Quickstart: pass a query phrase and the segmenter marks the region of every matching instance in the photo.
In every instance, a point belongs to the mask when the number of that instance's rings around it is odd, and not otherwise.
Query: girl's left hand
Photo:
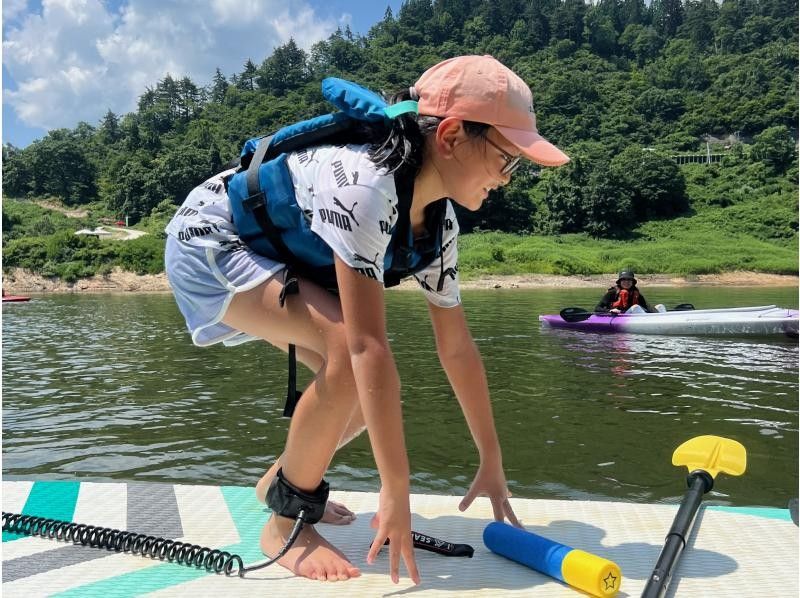
[[[459,510],[463,512],[470,506],[476,497],[485,496],[490,499],[494,515],[496,521],[503,521],[507,518],[514,527],[523,528],[512,508],[508,499],[512,495],[508,490],[505,476],[501,465],[487,465],[481,464],[469,489],[459,505]]]

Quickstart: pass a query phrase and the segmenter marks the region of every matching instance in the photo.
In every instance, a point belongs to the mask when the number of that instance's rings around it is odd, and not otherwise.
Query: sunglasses
[[[515,172],[519,167],[521,165],[523,156],[522,155],[514,156],[510,154],[486,136],[484,136],[485,141],[487,142],[500,152],[505,161],[505,165],[500,172],[502,176],[509,176]]]

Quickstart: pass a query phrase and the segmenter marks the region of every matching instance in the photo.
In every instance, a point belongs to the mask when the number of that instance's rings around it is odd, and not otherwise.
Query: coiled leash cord
[[[155,536],[110,528],[89,525],[36,516],[2,512],[2,531],[18,534],[75,543],[90,547],[103,549],[156,559],[176,564],[205,569],[210,572],[243,577],[245,573],[269,566],[282,557],[293,544],[303,527],[305,513],[301,511],[285,544],[276,556],[264,562],[245,568],[243,560],[239,555],[194,544],[180,542]]]

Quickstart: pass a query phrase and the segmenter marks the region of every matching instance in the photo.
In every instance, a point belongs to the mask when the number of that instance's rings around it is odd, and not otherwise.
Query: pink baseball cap
[[[449,59],[439,63],[424,72],[414,86],[419,97],[418,105],[419,113],[431,116],[450,117],[492,125],[528,159],[545,166],[559,166],[568,162],[570,158],[538,133],[531,92],[527,84],[512,71],[491,56],[462,56]]]

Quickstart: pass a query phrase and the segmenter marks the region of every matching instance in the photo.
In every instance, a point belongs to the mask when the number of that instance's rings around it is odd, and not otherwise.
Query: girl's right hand
[[[411,518],[408,492],[391,492],[382,487],[380,494],[378,514],[373,520],[373,527],[377,526],[377,533],[367,556],[367,563],[372,564],[387,540],[389,540],[390,574],[393,583],[399,583],[399,565],[401,555],[412,581],[417,585],[421,582],[415,559],[411,527]]]

